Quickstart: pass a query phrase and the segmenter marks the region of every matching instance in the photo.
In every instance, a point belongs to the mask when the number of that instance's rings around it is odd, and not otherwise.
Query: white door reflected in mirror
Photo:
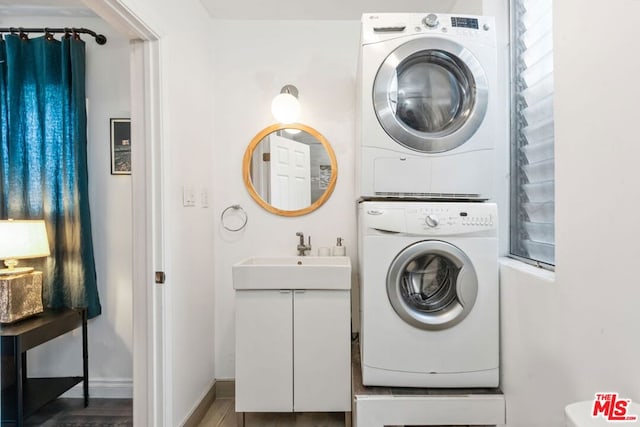
[[[305,208],[311,204],[310,161],[310,147],[300,142],[276,135],[269,135],[269,141],[270,149],[272,154],[270,172],[271,192],[270,203],[277,208],[287,210],[297,210]]]

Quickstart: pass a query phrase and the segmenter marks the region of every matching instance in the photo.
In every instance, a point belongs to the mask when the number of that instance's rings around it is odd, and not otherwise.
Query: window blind
[[[510,251],[512,255],[548,265],[555,266],[555,236],[554,201],[555,195],[554,172],[553,62],[552,16],[552,0],[511,0],[512,34],[512,85],[511,210]]]

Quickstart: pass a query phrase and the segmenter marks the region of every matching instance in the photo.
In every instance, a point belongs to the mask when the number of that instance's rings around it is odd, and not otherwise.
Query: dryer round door
[[[478,289],[477,277],[474,267],[466,254],[457,247],[446,242],[435,240],[416,242],[400,252],[391,263],[386,280],[388,298],[395,312],[406,322],[418,328],[428,330],[440,330],[449,328],[461,322],[471,311],[476,300]]]
[[[482,66],[473,54],[463,46],[450,40],[436,37],[423,37],[408,42],[398,47],[387,57],[378,70],[373,87],[373,104],[379,122],[388,135],[406,148],[424,153],[438,153],[448,151],[466,143],[481,125],[487,109],[488,97],[488,81]]]

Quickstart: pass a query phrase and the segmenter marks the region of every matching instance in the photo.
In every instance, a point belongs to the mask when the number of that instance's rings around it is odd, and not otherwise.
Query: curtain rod
[[[100,45],[106,44],[107,38],[101,34],[97,34],[93,31],[85,28],[73,28],[69,27],[61,28],[51,28],[47,27],[37,28],[11,27],[6,27],[4,28],[0,28],[0,33],[5,33],[18,34],[26,37],[26,33],[36,32],[45,33],[45,36],[50,35],[52,38],[52,33],[80,34],[88,34],[95,38],[96,43]]]

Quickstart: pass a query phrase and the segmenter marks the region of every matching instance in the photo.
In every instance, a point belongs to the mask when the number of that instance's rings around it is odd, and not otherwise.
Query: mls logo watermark
[[[592,413],[592,417],[602,417],[607,420],[613,422],[630,422],[638,420],[638,414],[629,414],[628,409],[631,399],[625,399],[619,398],[618,393],[597,393],[595,396]]]

